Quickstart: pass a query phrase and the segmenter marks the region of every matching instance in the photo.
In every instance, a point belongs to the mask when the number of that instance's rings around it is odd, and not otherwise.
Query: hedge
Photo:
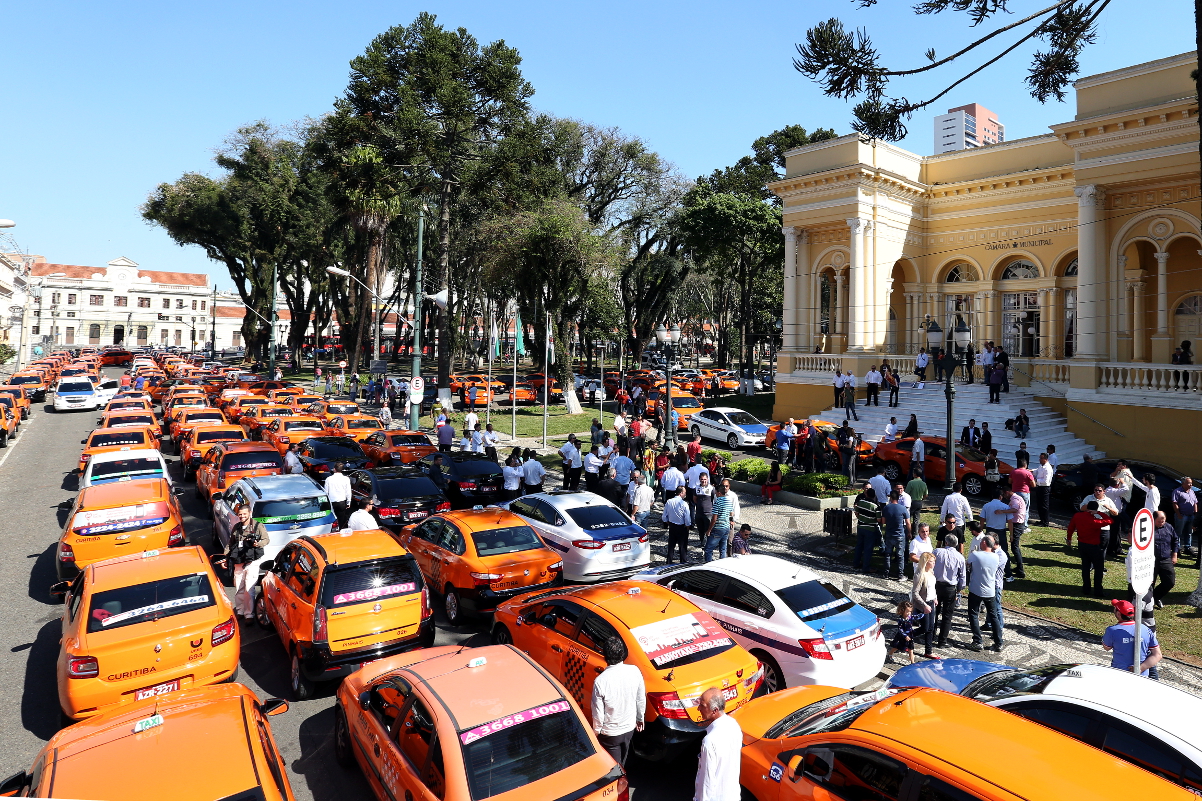
[[[796,473],[786,476],[783,485],[783,490],[816,497],[824,493],[833,492],[843,489],[849,484],[846,476],[836,473],[821,473],[809,474]]]

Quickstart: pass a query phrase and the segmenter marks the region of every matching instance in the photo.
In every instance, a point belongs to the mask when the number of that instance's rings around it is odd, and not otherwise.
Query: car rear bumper
[[[344,652],[333,653],[327,645],[300,645],[301,667],[306,677],[311,681],[326,681],[340,679],[358,670],[363,664],[396,655],[420,647],[424,637],[434,627],[434,619],[432,615],[425,619],[414,636]]]
[[[465,611],[470,612],[491,612],[500,604],[512,598],[525,593],[561,586],[564,580],[561,573],[555,576],[552,580],[542,583],[498,591],[486,588],[477,588],[459,589],[460,598]]]
[[[669,719],[661,716],[646,724],[644,731],[636,733],[631,744],[633,752],[642,759],[653,762],[669,760],[690,749],[697,749],[707,730],[689,720]]]
[[[650,555],[649,552],[646,559],[639,562],[626,564],[619,568],[575,574],[567,572],[565,563],[564,579],[569,581],[587,583],[592,583],[618,580],[627,578],[647,568],[650,564]]]

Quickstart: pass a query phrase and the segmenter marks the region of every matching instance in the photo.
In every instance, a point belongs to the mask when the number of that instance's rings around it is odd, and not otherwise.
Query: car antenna
[[[672,681],[674,674],[674,672],[675,668],[672,668],[667,675],[664,680],[667,681]]]
[[[669,598],[663,609],[661,609],[660,613],[662,614],[666,613],[667,610],[670,603],[675,599]]]

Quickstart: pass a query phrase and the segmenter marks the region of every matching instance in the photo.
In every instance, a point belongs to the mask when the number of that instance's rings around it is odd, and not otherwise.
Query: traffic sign
[[[1131,533],[1131,547],[1127,556],[1127,575],[1129,583],[1137,597],[1142,597],[1152,585],[1155,563],[1153,545],[1155,525],[1152,513],[1146,509],[1140,509],[1134,520]]]
[[[411,405],[420,405],[423,400],[423,393],[416,393],[411,390],[409,394],[409,401]]]
[[[345,369],[348,363],[344,360],[340,361],[339,360],[338,366],[343,369]]]
[[[424,379],[420,376],[414,376],[410,379],[409,388],[410,393],[420,396],[424,393]]]

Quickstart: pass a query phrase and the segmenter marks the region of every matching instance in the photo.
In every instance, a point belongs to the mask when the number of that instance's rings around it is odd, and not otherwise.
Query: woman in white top
[[[506,497],[505,500],[513,500],[521,495],[521,484],[523,479],[524,473],[519,459],[512,456],[507,460],[503,470],[503,489]]]
[[[923,613],[923,634],[925,649],[924,657],[932,658],[932,647],[935,629],[937,599],[934,572],[935,555],[931,552],[925,552],[920,555],[915,571],[910,599],[914,612]]]

